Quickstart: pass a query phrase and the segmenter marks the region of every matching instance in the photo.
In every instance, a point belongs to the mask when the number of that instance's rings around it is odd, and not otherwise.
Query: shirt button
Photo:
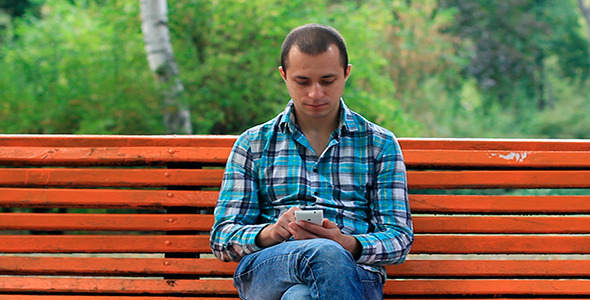
[[[318,192],[314,192],[314,195],[317,196],[320,194]]]
[[[313,172],[316,173],[318,173],[318,169],[317,168],[313,168]]]

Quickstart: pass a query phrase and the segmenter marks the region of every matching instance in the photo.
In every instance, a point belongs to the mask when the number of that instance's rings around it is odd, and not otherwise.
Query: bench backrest
[[[180,295],[207,296],[220,295],[237,296],[230,279],[236,264],[220,262],[210,255],[208,236],[225,162],[235,140],[235,136],[74,136],[0,135],[0,277],[0,299],[15,299],[28,294],[83,295]],[[540,297],[590,296],[590,140],[572,140],[400,139],[408,169],[411,207],[414,217],[416,236],[411,255],[405,264],[387,267],[390,278],[385,286],[386,295],[393,296],[458,297],[462,295],[485,297],[536,295]]]

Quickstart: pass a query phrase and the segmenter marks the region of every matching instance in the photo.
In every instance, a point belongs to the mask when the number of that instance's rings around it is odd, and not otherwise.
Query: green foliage
[[[205,1],[192,1],[175,4],[171,10],[171,31],[177,36],[175,47],[183,79],[192,100],[196,132],[225,133],[238,133],[255,124],[261,123],[275,116],[284,106],[289,99],[283,82],[278,72],[281,43],[287,33],[294,27],[311,22],[324,23],[338,28],[347,40],[352,63],[354,67],[345,95],[347,104],[367,117],[388,127],[408,131],[410,122],[400,110],[394,96],[395,84],[385,71],[387,61],[380,55],[382,43],[376,43],[384,23],[389,12],[378,5],[379,1],[368,1],[360,5],[345,1],[334,5],[327,1],[316,1],[312,7],[305,1],[293,1],[262,0],[258,1],[223,1],[212,3]],[[186,41],[191,41],[190,47],[186,47]]]
[[[477,79],[482,92],[486,94],[486,107],[496,103],[520,112],[534,108],[541,110],[548,106],[544,91],[547,83],[546,78],[545,60],[555,55],[561,61],[560,70],[562,75],[571,78],[579,75],[588,78],[590,67],[588,59],[588,48],[580,32],[576,4],[573,0],[548,0],[470,1],[448,0],[442,2],[444,7],[453,7],[458,9],[457,20],[449,29],[450,32],[471,43],[472,50],[465,53],[471,60],[465,71]]]
[[[43,8],[43,17],[39,20],[31,14],[17,21],[14,29],[16,38],[2,45],[0,71],[0,130],[4,132],[31,133],[132,133],[163,132],[163,127],[157,119],[149,116],[158,115],[158,99],[154,98],[152,83],[143,51],[143,42],[139,31],[138,6],[127,1],[112,2],[109,6],[98,5],[92,1],[77,1],[75,5],[60,0],[48,0]]]
[[[558,76],[559,72],[551,72],[548,81],[551,87],[548,98],[556,98],[552,100],[552,107],[534,115],[529,125],[522,129],[522,134],[526,136],[548,138],[565,138],[586,139],[590,138],[590,118],[588,117],[590,113],[590,80],[580,82],[575,79],[564,80]],[[557,68],[558,61],[555,59],[547,63],[549,67]]]
[[[446,12],[455,14],[452,22],[444,24],[439,32],[444,34],[446,45],[450,41],[454,49],[441,56],[449,63],[424,80],[419,82],[420,88],[416,89],[412,98],[405,96],[400,99],[409,113],[419,119],[424,126],[424,136],[474,137],[505,137],[590,138],[590,131],[578,128],[588,128],[587,115],[590,92],[587,73],[589,64],[586,40],[580,27],[580,16],[573,1],[541,1],[515,0],[499,2],[493,1],[439,1]],[[411,74],[409,78],[420,78]]]
[[[38,9],[39,5],[36,1],[24,0],[0,0],[0,10],[2,10],[12,17],[19,17],[24,16],[25,12]]]
[[[390,47],[383,38],[383,29],[394,20],[391,11],[391,6],[383,4],[379,1],[366,1],[359,4],[347,2],[338,6],[333,6],[331,12],[334,16],[347,15],[347,18],[334,17],[327,23],[338,29],[346,39],[349,53],[349,60],[353,66],[344,97],[349,107],[363,115],[370,120],[392,130],[399,135],[408,135],[415,131],[418,125],[402,110],[396,91],[396,82],[389,74],[389,69],[392,65],[385,55]]]
[[[191,108],[193,127],[196,133],[235,134],[275,116],[287,103],[289,96],[278,72],[280,49],[283,38],[292,28],[310,22],[322,23],[336,27],[346,39],[353,68],[344,96],[348,105],[371,120],[393,130],[399,136],[590,138],[590,97],[590,67],[588,43],[574,0],[444,1],[369,0],[365,1],[335,0],[302,1],[256,0],[211,1],[207,0],[168,1],[172,43],[185,90],[183,99]],[[138,1],[134,0],[34,0],[24,2],[0,0],[0,46],[0,133],[76,133],[165,134],[162,118],[163,105],[148,67],[141,32]],[[13,3],[29,4],[27,13],[20,7]]]
[[[289,11],[287,7],[279,5],[277,1],[220,1],[212,4],[207,1],[189,1],[175,4],[169,15],[176,20],[191,20],[190,26],[181,27],[184,22],[172,21],[171,30],[176,37],[174,47],[184,84],[190,97],[195,131],[203,133],[238,133],[246,128],[265,121],[276,114],[286,102],[284,88],[277,70],[281,39],[287,31],[287,25],[277,26]],[[187,48],[187,41],[192,43]],[[194,17],[196,10],[198,15]]]

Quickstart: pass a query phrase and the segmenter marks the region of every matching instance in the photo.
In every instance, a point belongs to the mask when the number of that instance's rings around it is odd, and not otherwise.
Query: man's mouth
[[[322,107],[328,104],[324,103],[320,103],[318,104],[306,104],[306,105],[311,107],[313,108],[317,108]]]

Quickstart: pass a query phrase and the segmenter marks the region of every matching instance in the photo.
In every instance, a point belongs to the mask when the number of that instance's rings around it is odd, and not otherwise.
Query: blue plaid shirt
[[[343,233],[356,237],[362,245],[362,253],[357,262],[361,267],[385,275],[383,265],[402,263],[410,249],[413,239],[413,229],[408,201],[405,166],[399,145],[393,133],[368,121],[348,108],[341,99],[341,119],[339,127],[334,131],[324,152],[318,157],[295,122],[292,100],[281,114],[269,121],[246,131],[237,139],[227,163],[217,205],[214,213],[215,221],[210,238],[211,248],[216,257],[224,261],[238,261],[244,256],[262,249],[255,244],[255,237],[268,224],[276,222],[281,214],[293,206],[305,209],[323,209],[325,218],[337,223]]]

